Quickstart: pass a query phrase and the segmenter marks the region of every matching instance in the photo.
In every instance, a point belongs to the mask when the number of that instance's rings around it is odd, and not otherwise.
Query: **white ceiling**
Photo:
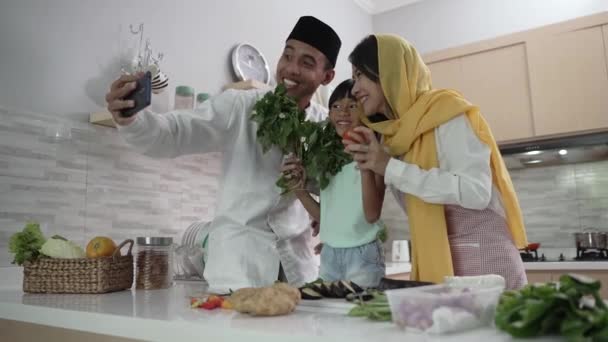
[[[427,0],[352,0],[356,3],[362,8],[369,13],[373,15],[392,10],[400,7]]]

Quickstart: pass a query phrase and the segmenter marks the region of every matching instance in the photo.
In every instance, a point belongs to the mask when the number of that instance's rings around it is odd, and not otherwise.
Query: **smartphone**
[[[120,112],[121,116],[126,118],[134,115],[138,112],[149,106],[151,103],[151,72],[148,71],[140,78],[136,81],[136,88],[128,95],[123,100],[134,100],[134,106],[130,108],[125,109]]]

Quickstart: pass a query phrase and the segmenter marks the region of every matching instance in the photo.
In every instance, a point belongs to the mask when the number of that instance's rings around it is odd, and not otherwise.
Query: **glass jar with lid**
[[[208,93],[198,93],[196,99],[196,109],[201,108],[204,102],[210,98],[208,97],[210,97]]]
[[[136,289],[143,289],[147,290],[158,289],[164,289],[169,288],[172,284],[172,279],[173,273],[172,271],[174,246],[172,237],[137,237],[136,276]]]
[[[179,110],[183,109],[187,110],[191,110],[194,108],[195,92],[194,88],[187,86],[177,86],[176,89],[174,103],[174,109]]]

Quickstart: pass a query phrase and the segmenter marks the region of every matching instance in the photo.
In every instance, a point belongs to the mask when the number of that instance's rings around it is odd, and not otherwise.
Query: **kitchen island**
[[[26,294],[17,288],[0,290],[0,319],[103,335],[137,340],[182,342],[199,341],[299,341],[314,342],[345,340],[352,342],[381,340],[385,342],[411,340],[472,341],[511,341],[509,336],[492,328],[477,329],[466,333],[430,338],[414,333],[406,333],[393,324],[386,322],[380,323],[346,316],[347,306],[340,313],[337,307],[328,308],[300,305],[291,315],[265,318],[249,316],[226,310],[209,311],[189,308],[189,296],[203,292],[203,286],[199,283],[180,283],[167,290],[143,291],[125,291],[100,295],[78,295]],[[4,330],[0,335],[11,333]]]

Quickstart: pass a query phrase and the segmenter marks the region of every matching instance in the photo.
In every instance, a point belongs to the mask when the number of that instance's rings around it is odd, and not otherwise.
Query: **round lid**
[[[199,93],[197,96],[197,102],[203,102],[209,98],[210,97],[209,94],[205,93]]]
[[[270,80],[270,73],[268,64],[264,56],[260,51],[250,44],[242,43],[235,47],[232,53],[232,64],[235,74],[241,81],[250,80],[256,80],[265,84],[268,84]]]
[[[177,86],[176,89],[176,95],[183,96],[194,96],[195,92],[194,88],[193,88],[189,86]]]
[[[137,237],[137,244],[143,246],[169,246],[173,243],[173,239],[170,237]]]

